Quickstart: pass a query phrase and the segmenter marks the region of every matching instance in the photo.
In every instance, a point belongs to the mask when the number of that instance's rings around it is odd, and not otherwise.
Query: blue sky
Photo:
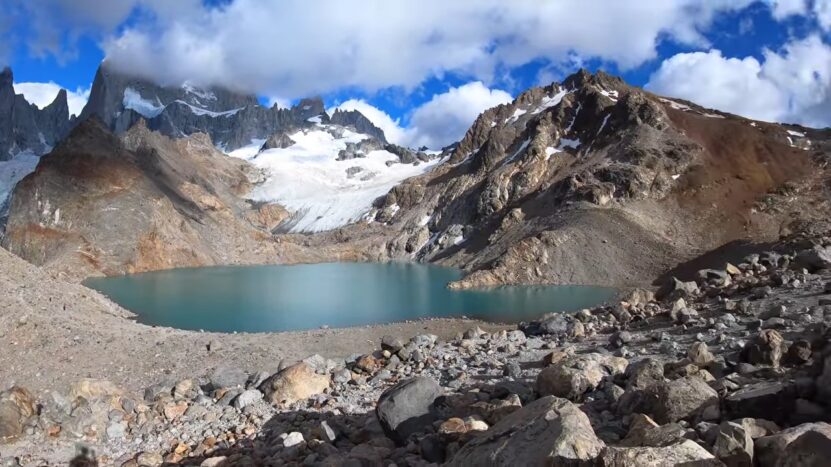
[[[321,94],[329,106],[343,103],[376,115],[385,130],[397,133],[402,142],[435,146],[449,142],[485,107],[499,103],[531,86],[560,79],[579,68],[604,69],[636,85],[758,119],[791,121],[814,126],[831,125],[831,0],[669,0],[658,2],[603,0],[578,1],[460,0],[451,6],[437,0],[386,2],[378,0],[231,0],[204,2],[197,0],[113,0],[104,4],[93,0],[10,0],[0,17],[1,60],[13,68],[16,83],[55,83],[82,96],[104,57],[121,68],[168,84],[187,80],[233,87],[259,95],[263,101],[286,103],[308,94]],[[36,101],[35,89],[25,93]]]

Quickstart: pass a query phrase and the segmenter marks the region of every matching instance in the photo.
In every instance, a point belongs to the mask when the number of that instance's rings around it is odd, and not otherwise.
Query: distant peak
[[[0,72],[0,86],[4,87],[13,85],[13,73],[10,67],[6,66]]]

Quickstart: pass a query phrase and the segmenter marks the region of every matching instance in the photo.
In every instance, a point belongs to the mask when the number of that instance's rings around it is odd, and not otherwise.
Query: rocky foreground
[[[748,256],[742,263],[699,272],[697,282],[671,281],[655,294],[638,289],[623,303],[570,314],[552,314],[513,329],[488,333],[476,327],[444,342],[433,335],[418,335],[407,341],[387,336],[375,352],[335,361],[315,355],[273,373],[247,373],[231,366],[171,383],[157,383],[136,394],[105,380],[81,379],[65,393],[58,388],[36,397],[24,387],[12,387],[0,395],[0,454],[4,465],[64,464],[74,455],[76,465],[332,465],[599,465],[716,465],[743,466],[826,465],[831,455],[831,360],[828,329],[831,322],[831,238],[821,238],[813,246],[792,244],[786,254],[770,252]]]

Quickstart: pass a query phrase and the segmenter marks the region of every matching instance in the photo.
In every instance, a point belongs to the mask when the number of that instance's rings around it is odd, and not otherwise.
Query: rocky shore
[[[671,280],[655,293],[639,289],[617,304],[570,314],[553,314],[507,329],[472,328],[447,338],[421,333],[409,339],[386,335],[374,351],[333,360],[317,354],[254,373],[229,364],[183,378],[148,380],[142,390],[122,387],[106,379],[78,378],[68,388],[49,385],[49,374],[37,392],[19,384],[0,393],[0,465],[86,465],[152,466],[163,465],[317,465],[332,466],[509,465],[714,465],[745,466],[824,465],[831,452],[831,360],[828,329],[831,322],[831,239],[824,237],[747,257],[742,263],[699,271],[697,281]]]

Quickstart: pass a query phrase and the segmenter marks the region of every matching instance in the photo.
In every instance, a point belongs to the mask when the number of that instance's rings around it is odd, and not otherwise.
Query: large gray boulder
[[[604,354],[592,353],[583,355],[575,355],[567,358],[543,370],[538,376],[536,382],[536,388],[540,395],[551,395],[565,398],[575,401],[579,401],[585,393],[596,389],[603,379],[610,376],[621,374],[626,370],[628,363],[627,359]]]
[[[823,422],[801,424],[769,436],[762,437],[755,440],[755,454],[757,465],[761,467],[788,466],[814,466],[818,467],[828,465],[831,458],[831,425]]]
[[[563,465],[587,465],[596,458],[604,447],[604,443],[596,436],[588,418],[576,405],[564,399],[548,396],[540,399],[507,416],[486,432],[465,444],[446,465],[459,467],[476,466],[540,466]]]
[[[607,447],[602,451],[595,464],[599,467],[658,467],[688,465],[693,466],[719,465],[712,454],[692,440],[687,440],[678,444],[664,447]]]
[[[793,265],[798,268],[804,268],[812,272],[822,269],[827,269],[831,268],[831,247],[815,246],[814,248],[801,251],[795,256]]]
[[[637,413],[642,413],[652,416],[659,425],[683,420],[695,421],[703,419],[715,418],[719,413],[719,398],[717,392],[701,379],[695,376],[687,376],[675,380],[656,383],[644,389],[633,388],[626,391],[619,401],[618,412],[622,415]]]
[[[399,443],[404,443],[411,434],[418,432],[431,425],[435,418],[431,409],[436,398],[442,394],[441,388],[436,381],[427,377],[415,377],[401,382],[385,391],[380,397],[376,407],[376,415],[384,431],[390,438]]]

